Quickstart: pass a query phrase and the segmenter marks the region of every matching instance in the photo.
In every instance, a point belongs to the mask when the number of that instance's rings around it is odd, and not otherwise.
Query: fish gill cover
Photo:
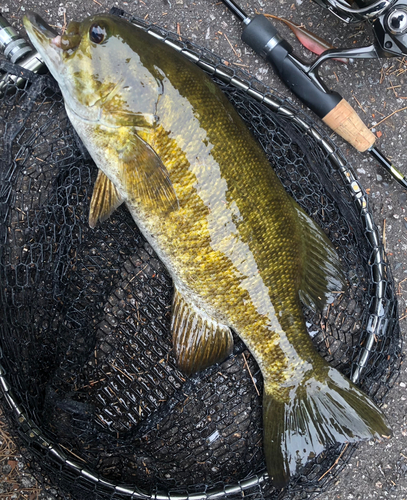
[[[95,230],[88,227],[88,213],[96,169],[69,123],[57,85],[51,79],[24,72],[28,84],[22,89],[10,87],[0,99],[0,131],[2,139],[0,174],[0,380],[3,390],[3,403],[16,438],[27,460],[45,487],[52,486],[62,498],[190,498],[206,498],[217,492],[216,498],[272,499],[282,496],[267,482],[262,445],[261,372],[241,341],[236,337],[233,355],[220,365],[215,365],[187,379],[176,367],[169,330],[173,287],[167,273],[123,206]],[[277,95],[240,71],[224,65],[218,57],[158,29],[159,35],[198,55],[198,59],[229,78],[215,79],[259,140],[286,189],[326,232],[341,258],[349,287],[320,315],[304,309],[308,329],[318,350],[332,366],[356,381],[379,404],[397,376],[400,362],[400,342],[396,298],[391,274],[364,192],[335,145],[314,129],[310,121]],[[297,500],[323,490],[348,459],[353,447],[335,446],[313,459],[291,482],[283,497]],[[1,71],[19,75],[21,69],[1,60]],[[271,109],[249,96],[253,91],[270,99]],[[249,91],[237,88],[232,78],[242,81]]]

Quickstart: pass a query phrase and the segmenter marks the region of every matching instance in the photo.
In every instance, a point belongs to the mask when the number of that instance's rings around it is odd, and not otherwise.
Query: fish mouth
[[[44,45],[53,45],[65,51],[76,48],[80,43],[79,23],[73,22],[69,23],[65,34],[59,35],[57,31],[52,28],[43,18],[34,12],[28,11],[24,17],[23,22],[29,36],[32,37]]]
[[[49,41],[55,39],[58,35],[57,31],[52,28],[43,18],[36,13],[28,10],[23,19],[23,23],[31,40],[32,36],[44,43],[48,40]]]
[[[59,41],[60,35],[44,20],[39,15],[34,12],[28,11],[23,18],[23,23],[31,42],[42,58],[50,71],[58,81],[56,74],[62,69],[62,52]]]
[[[68,26],[66,34],[61,35],[44,20],[41,16],[36,13],[28,10],[23,19],[23,23],[25,27],[30,40],[44,61],[50,71],[57,80],[59,80],[58,75],[64,72],[63,57],[73,51],[80,43],[80,35],[76,25],[79,23],[70,23],[74,26]]]

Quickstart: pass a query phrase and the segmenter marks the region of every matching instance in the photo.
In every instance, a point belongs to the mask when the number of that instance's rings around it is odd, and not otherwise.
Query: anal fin
[[[95,182],[90,206],[89,219],[89,223],[90,227],[94,228],[98,221],[102,222],[108,218],[123,202],[115,186],[101,170],[99,170],[97,178]]]
[[[232,352],[233,346],[233,338],[229,327],[218,323],[192,304],[189,304],[179,291],[176,290],[173,301],[173,312],[171,328],[175,353],[179,368],[185,373],[189,375],[200,371],[210,366],[215,363],[223,361]]]

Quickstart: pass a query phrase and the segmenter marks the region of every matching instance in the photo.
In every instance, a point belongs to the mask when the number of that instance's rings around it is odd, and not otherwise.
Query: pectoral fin
[[[229,327],[221,324],[212,319],[205,313],[187,302],[187,300],[176,290],[173,302],[173,312],[171,328],[176,358],[180,369],[185,373],[189,375],[205,369],[215,363],[223,361],[232,351],[233,347],[233,338]]]
[[[94,228],[98,221],[102,222],[108,218],[121,204],[123,201],[114,185],[100,169],[97,178],[95,182],[91,201],[90,205],[89,222],[90,227]]]
[[[164,211],[176,210],[179,206],[178,199],[166,168],[161,159],[149,144],[142,139],[135,133],[122,149],[118,151],[122,162],[123,178],[127,192],[132,194],[133,198],[147,208],[152,209],[157,209]]]

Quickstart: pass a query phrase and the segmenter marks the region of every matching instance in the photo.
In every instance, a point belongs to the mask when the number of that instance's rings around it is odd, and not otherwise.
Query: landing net
[[[262,377],[254,359],[237,337],[231,358],[187,379],[175,364],[169,330],[173,289],[169,275],[135,225],[126,208],[120,207],[107,221],[90,230],[88,223],[89,202],[97,171],[69,123],[57,85],[49,76],[39,76],[0,60],[0,70],[6,74],[23,76],[26,82],[20,89],[11,82],[0,99],[0,376],[2,403],[12,430],[24,456],[45,488],[53,488],[58,497],[78,499],[142,498],[161,499],[299,499],[324,490],[349,459],[352,447],[335,446],[318,456],[293,479],[287,492],[280,498],[267,479],[262,448]],[[132,18],[164,43],[171,44],[208,72],[221,87],[264,148],[273,167],[288,191],[326,232],[342,260],[349,287],[320,316],[304,309],[308,329],[315,345],[328,362],[359,384],[379,404],[399,373],[400,341],[396,297],[391,273],[365,192],[339,150],[311,121],[277,93],[203,49]]]

